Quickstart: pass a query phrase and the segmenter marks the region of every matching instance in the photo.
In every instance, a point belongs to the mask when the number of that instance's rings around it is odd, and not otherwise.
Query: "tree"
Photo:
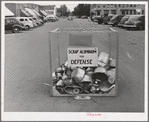
[[[70,12],[70,11],[64,3],[63,5],[59,6],[61,7],[57,9],[57,12],[60,13],[60,16],[68,16]]]
[[[82,16],[83,15],[90,16],[90,4],[78,4],[74,9],[74,11],[72,13],[76,16]]]

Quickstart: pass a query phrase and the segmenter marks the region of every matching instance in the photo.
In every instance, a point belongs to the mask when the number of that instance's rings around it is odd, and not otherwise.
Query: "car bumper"
[[[137,26],[135,25],[123,25],[123,27],[128,28],[137,28]]]

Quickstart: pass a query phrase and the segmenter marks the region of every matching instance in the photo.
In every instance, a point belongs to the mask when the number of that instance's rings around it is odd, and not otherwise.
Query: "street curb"
[[[109,26],[110,30],[117,32],[117,31],[110,27]]]

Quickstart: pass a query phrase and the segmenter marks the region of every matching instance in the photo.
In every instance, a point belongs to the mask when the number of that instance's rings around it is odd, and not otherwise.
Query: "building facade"
[[[39,6],[40,11],[41,10],[43,10],[49,15],[57,16],[56,15],[56,11],[57,13],[56,8],[56,6],[54,5],[41,5],[43,6]]]
[[[90,15],[92,16],[94,15],[99,16],[97,15],[106,16],[109,14],[113,14],[126,15],[130,15],[141,14],[145,14],[145,5],[139,4],[92,4],[90,7]]]
[[[29,16],[29,13],[24,9],[26,8],[34,10],[39,13],[40,13],[40,10],[43,10],[47,12],[47,14],[56,15],[56,9],[55,5],[51,5],[43,6],[35,4],[29,3],[5,3],[5,6],[12,12],[13,12],[15,17],[17,17],[24,16],[24,12],[28,14]]]

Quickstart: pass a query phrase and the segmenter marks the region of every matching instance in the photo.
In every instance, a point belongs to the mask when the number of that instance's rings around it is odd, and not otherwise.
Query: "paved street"
[[[49,86],[42,84],[45,83],[49,84],[51,80],[49,73],[49,53],[48,32],[59,28],[61,32],[63,30],[68,30],[72,31],[77,29],[83,31],[89,28],[91,29],[94,28],[101,31],[113,31],[109,29],[110,25],[99,25],[96,23],[90,22],[86,19],[78,19],[71,21],[66,20],[68,19],[60,19],[59,21],[51,23],[49,22],[42,26],[32,29],[28,31],[22,31],[18,34],[14,34],[9,32],[5,35],[5,65],[4,98],[4,111],[7,112],[143,112],[144,110],[144,57],[145,31],[129,31],[115,27],[111,27],[115,30],[119,31],[119,63],[118,68],[119,74],[118,93],[118,97],[95,97],[96,103],[90,100],[84,101],[73,101],[70,103],[67,102],[68,97],[50,97],[50,91]]]

